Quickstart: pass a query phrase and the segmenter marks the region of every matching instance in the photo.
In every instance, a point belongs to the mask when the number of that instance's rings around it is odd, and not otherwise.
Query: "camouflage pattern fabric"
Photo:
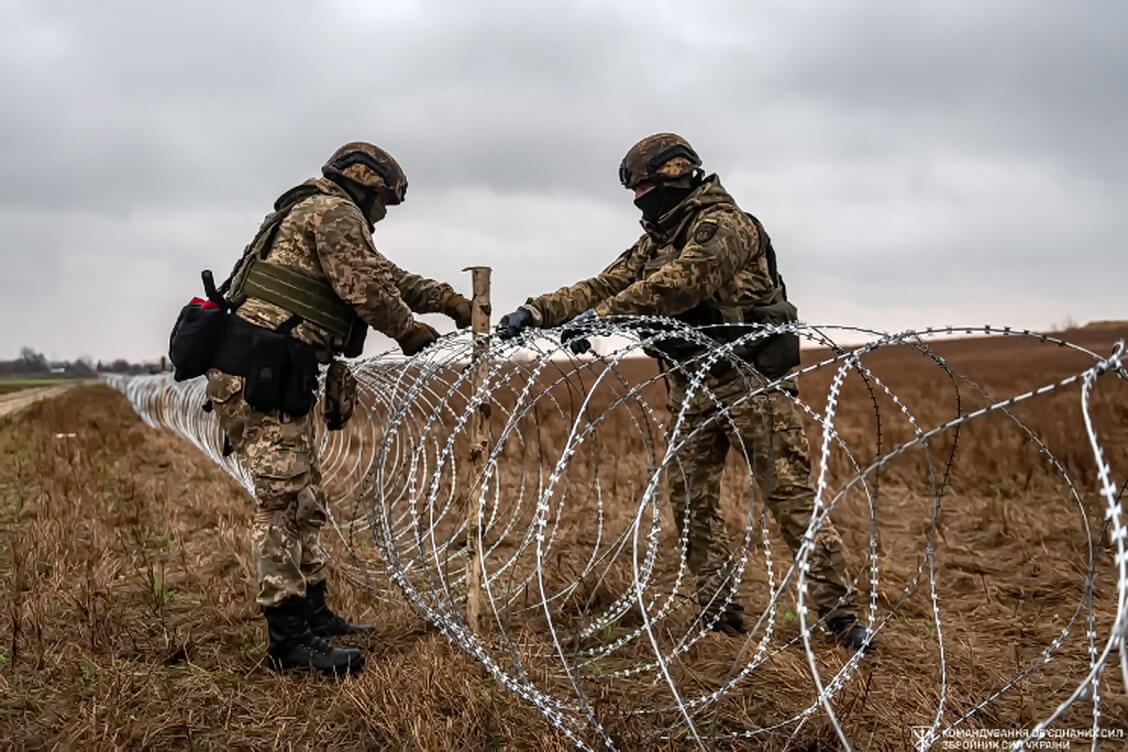
[[[275,605],[291,595],[303,595],[306,585],[324,580],[324,562],[318,544],[319,529],[325,521],[324,500],[310,416],[297,418],[278,411],[266,413],[251,408],[243,398],[243,378],[212,369],[208,371],[207,394],[242,467],[252,475],[257,506],[252,538],[259,587],[258,602],[264,606]],[[357,204],[343,188],[325,177],[303,182],[317,192],[296,204],[277,228],[267,256],[268,262],[328,283],[341,300],[351,305],[366,324],[396,339],[416,331],[419,325],[411,314],[454,310],[463,299],[448,285],[405,271],[380,254],[373,245],[368,223]],[[292,316],[289,311],[258,298],[248,297],[233,314],[255,325],[275,330]],[[315,347],[322,362],[326,362],[345,345],[311,323],[302,322],[291,335]],[[392,160],[399,181],[405,190],[407,181]],[[346,390],[335,395],[347,402],[352,399]]]
[[[414,328],[412,313],[444,312],[447,302],[456,294],[450,285],[407,272],[380,254],[375,248],[366,220],[357,205],[341,187],[324,177],[305,182],[316,187],[319,193],[296,205],[278,228],[268,256],[270,262],[328,282],[340,298],[351,305],[366,324],[395,340]],[[275,328],[287,320],[291,314],[275,305],[251,296],[235,311],[237,315],[258,326]],[[294,336],[326,353],[338,350],[343,343],[331,342],[328,334],[310,323],[304,322],[294,330]]]
[[[559,326],[592,307],[601,318],[612,315],[658,315],[679,316],[702,304],[720,308],[745,308],[770,302],[775,288],[755,223],[741,211],[715,175],[707,177],[685,200],[654,223],[643,222],[645,234],[599,275],[525,302],[538,326]]]
[[[384,191],[389,202],[394,205],[403,202],[407,188],[407,179],[402,169],[396,161],[388,152],[367,142],[350,142],[337,149],[322,168],[322,174],[327,177],[338,176],[366,189],[376,189]]]
[[[631,147],[620,164],[620,180],[625,187],[631,189],[655,180],[674,181],[690,176],[701,163],[700,159],[689,143],[677,134],[669,133],[659,133],[646,137]],[[663,154],[673,155],[656,165],[653,160],[660,160]]]
[[[276,606],[291,595],[304,596],[306,586],[325,580],[325,559],[318,542],[320,530],[326,519],[320,471],[315,450],[313,425],[309,416],[294,418],[278,411],[267,413],[254,410],[243,399],[243,378],[212,369],[207,372],[207,395],[240,464],[253,478],[256,507],[251,537],[258,587],[257,602],[262,606]]]
[[[598,316],[655,314],[676,317],[701,306],[719,309],[744,308],[771,303],[775,290],[759,229],[724,189],[716,175],[711,175],[683,201],[654,223],[643,221],[644,235],[599,275],[525,302],[537,326],[559,326],[593,307]],[[747,398],[748,386],[742,377],[732,373],[706,380],[712,396],[698,392],[688,409],[684,437],[701,427],[678,453],[678,463],[668,471],[675,517],[683,526],[687,499],[689,507],[688,565],[697,578],[697,596],[702,605],[709,604],[722,580],[731,554],[718,508],[721,476],[730,447],[746,450],[767,504],[792,550],[796,552],[811,517],[814,494],[810,481],[811,468],[805,436],[794,404],[781,392]],[[841,540],[831,525],[823,524],[812,552],[809,593],[822,612],[833,608],[836,614],[856,612],[846,597],[846,570]],[[670,414],[677,415],[685,398],[685,377],[665,362]],[[729,418],[719,418],[715,399],[735,407]]]
[[[679,440],[684,440],[668,473],[670,498],[680,534],[688,520],[687,563],[696,578],[697,598],[707,608],[723,585],[732,562],[724,522],[719,510],[721,477],[730,448],[747,455],[761,494],[793,554],[798,550],[811,519],[814,499],[808,446],[796,406],[786,394],[776,391],[748,397],[749,385],[742,376],[733,373],[719,379],[710,377],[689,401]],[[822,616],[857,612],[847,595],[846,566],[841,538],[828,519],[819,529],[809,560],[808,593]],[[686,401],[688,378],[679,371],[666,371],[670,415],[675,417]],[[721,416],[721,410],[731,407],[731,411]]]

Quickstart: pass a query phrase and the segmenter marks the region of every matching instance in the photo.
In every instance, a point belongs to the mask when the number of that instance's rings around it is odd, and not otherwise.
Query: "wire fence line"
[[[951,734],[1050,662],[1070,635],[1084,629],[1090,669],[1082,682],[1014,748],[1022,750],[1082,699],[1091,703],[1094,749],[1102,726],[1100,680],[1116,663],[1128,687],[1128,559],[1123,494],[1092,416],[1092,396],[1104,380],[1128,380],[1122,342],[1107,355],[1031,331],[991,327],[944,327],[889,333],[854,327],[797,323],[757,328],[722,346],[704,332],[661,317],[631,317],[489,342],[485,380],[474,383],[469,337],[452,334],[412,360],[386,355],[349,362],[360,389],[357,413],[343,431],[317,430],[332,534],[323,541],[342,574],[378,599],[405,598],[423,617],[582,749],[634,747],[622,730],[641,717],[658,737],[682,739],[700,749],[789,730],[793,737],[819,712],[825,715],[845,749],[854,748],[831,703],[870,657],[855,653],[829,674],[820,660],[822,623],[809,607],[809,562],[816,536],[836,508],[851,502],[868,511],[868,544],[850,589],[869,595],[861,618],[878,638],[912,595],[926,582],[940,672],[935,712],[916,743],[923,750]],[[1002,420],[1036,451],[1075,508],[1088,564],[1081,597],[1057,636],[1011,679],[956,718],[945,711],[950,689],[935,559],[941,505],[951,489],[961,431],[988,420]],[[735,405],[770,392],[790,398],[816,429],[810,436],[816,494],[814,516],[795,556],[772,537],[763,502],[746,482],[725,485],[743,519],[716,604],[751,603],[749,632],[722,680],[704,689],[691,670],[706,648],[710,624],[699,617],[686,560],[688,525],[671,526],[672,514],[688,514],[688,500],[670,499],[664,490],[672,473],[685,473],[681,451],[697,432],[685,418],[694,397],[716,403],[716,422],[729,422]],[[934,340],[955,336],[1009,336],[1070,350],[1084,366],[1066,376],[1001,398],[952,367],[935,349]],[[169,429],[187,438],[253,493],[251,478],[224,449],[217,420],[200,408],[206,400],[203,379],[178,383],[163,375],[108,378],[150,426]],[[891,581],[880,565],[882,472],[910,459],[921,470],[927,489],[926,530],[915,571]],[[1057,393],[1075,389],[1103,509],[1103,541],[1097,540],[1074,463],[1061,458],[1019,412]],[[804,653],[810,696],[801,712],[764,726],[739,727],[725,719],[724,704],[787,652]],[[894,347],[914,350],[942,377],[950,411],[945,420],[925,415],[870,364],[871,356]],[[734,353],[778,332],[793,332],[826,355],[783,380],[768,381]],[[685,401],[667,411],[654,396],[663,376],[638,369],[636,355],[672,340],[698,344],[700,352],[680,365],[688,385]],[[480,503],[476,546],[487,622],[477,631],[467,624],[467,503]],[[1117,579],[1114,622],[1100,631],[1095,619],[1094,584],[1099,566],[1111,566]],[[470,474],[468,428],[472,414],[486,408],[492,438],[482,473]],[[726,405],[713,396],[711,373],[725,363],[743,380],[743,397]],[[848,430],[856,416],[842,416],[846,382],[859,383],[871,416],[866,431]],[[616,336],[603,356],[577,358],[559,341],[562,336]],[[830,378],[819,408],[784,386],[820,373]],[[738,480],[753,476],[757,447],[736,444]],[[839,347],[836,338],[864,339],[861,346]]]

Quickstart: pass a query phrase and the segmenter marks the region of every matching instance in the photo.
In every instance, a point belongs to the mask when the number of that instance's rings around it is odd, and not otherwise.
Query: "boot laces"
[[[322,655],[327,654],[332,650],[332,645],[327,641],[311,633],[307,642],[308,647],[312,651]]]

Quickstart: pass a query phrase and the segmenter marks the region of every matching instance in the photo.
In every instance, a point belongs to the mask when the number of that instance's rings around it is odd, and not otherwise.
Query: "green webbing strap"
[[[315,279],[297,271],[254,258],[248,271],[243,290],[246,296],[258,298],[278,306],[326,331],[342,342],[347,341],[354,320],[356,316],[351,306],[341,300],[328,283]]]

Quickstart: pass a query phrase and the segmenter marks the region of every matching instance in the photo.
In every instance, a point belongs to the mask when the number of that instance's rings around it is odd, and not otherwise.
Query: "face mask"
[[[386,216],[387,210],[385,203],[374,193],[371,193],[359,203],[359,207],[367,222],[370,233],[374,229],[374,225]]]
[[[387,207],[383,202],[377,199],[371,202],[366,213],[366,217],[371,226],[383,219],[387,213]]]
[[[644,219],[650,222],[657,222],[659,218],[678,205],[692,192],[692,188],[677,188],[664,185],[658,185],[634,200],[634,204],[641,210]]]

